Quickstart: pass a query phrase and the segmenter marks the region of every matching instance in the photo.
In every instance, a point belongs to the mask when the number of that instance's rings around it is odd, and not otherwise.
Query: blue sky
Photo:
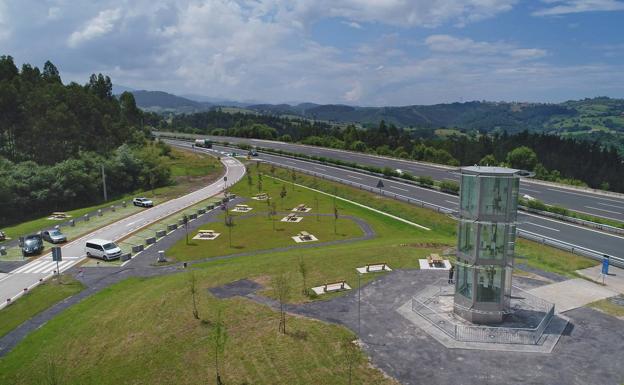
[[[624,97],[624,0],[325,0],[307,1],[285,0],[134,0],[104,0],[89,2],[72,0],[22,1],[0,0],[0,53],[12,55],[18,63],[26,62],[41,66],[48,58],[58,66],[65,81],[85,82],[91,72],[109,73],[114,83],[137,89],[161,90],[179,94],[196,94],[243,101],[340,103],[362,105],[407,105],[476,100],[553,102],[597,96]]]

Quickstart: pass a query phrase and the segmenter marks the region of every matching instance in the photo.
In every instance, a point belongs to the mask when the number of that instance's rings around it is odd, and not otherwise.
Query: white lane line
[[[611,207],[622,209],[624,209],[624,206],[620,206],[614,205],[598,202],[595,202],[599,205],[601,205]]]
[[[454,179],[445,177],[441,179],[445,180],[452,181],[454,182],[458,180],[456,179]]]
[[[595,195],[591,195],[579,193],[563,190],[548,188],[546,189],[554,192],[563,193],[581,196],[590,198],[594,199],[598,199],[612,202],[617,203],[622,203],[622,200],[618,200],[610,199]]]
[[[409,191],[409,190],[394,186],[391,185],[387,187],[392,188],[402,191],[407,192]]]
[[[589,206],[584,206],[584,207],[595,210],[611,213],[616,214],[620,214],[622,213],[610,210],[603,209]]]
[[[542,225],[536,224],[531,222],[527,222],[524,224],[527,224],[543,228],[554,231],[559,232],[560,232],[560,230],[553,228]]]
[[[458,204],[459,203],[455,201],[445,200],[445,202],[450,203],[456,205],[454,204]]]
[[[589,231],[604,235],[604,236],[608,236],[624,240],[624,237],[614,234],[590,228],[580,225],[573,224],[569,222],[565,222],[558,220],[526,212],[524,212],[521,214],[528,216],[551,222],[557,223],[563,226],[574,227],[585,231]]]
[[[524,190],[535,193],[541,193],[540,191],[531,189],[524,187],[522,187],[521,185],[520,190]]]
[[[328,171],[326,169],[319,167],[314,167],[315,169],[323,171]]]
[[[346,174],[346,176],[351,178],[353,179],[362,180],[362,178],[348,174]]]

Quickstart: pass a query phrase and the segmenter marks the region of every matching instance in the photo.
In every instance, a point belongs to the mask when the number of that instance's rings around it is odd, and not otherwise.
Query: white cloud
[[[8,17],[7,6],[4,0],[0,0],[0,41],[8,40],[11,35],[11,29],[8,21]]]
[[[352,28],[357,29],[361,29],[363,28],[362,25],[356,22],[352,21],[343,21],[342,23]]]
[[[471,55],[483,55],[506,56],[520,60],[525,60],[541,58],[546,55],[546,51],[538,48],[518,48],[512,44],[500,42],[480,42],[467,38],[462,38],[449,35],[431,35],[425,39],[425,43],[431,51],[442,53],[450,53],[455,54],[459,53]]]
[[[303,22],[315,20],[324,17],[340,17],[359,22],[374,22],[402,26],[420,26],[433,27],[448,22],[463,24],[489,18],[512,9],[517,0],[340,0],[321,0],[309,1],[285,0],[280,2],[279,11],[288,17],[292,17]]]
[[[535,16],[547,16],[562,15],[566,14],[587,12],[604,11],[620,11],[624,10],[624,2],[616,0],[545,0],[544,2],[549,5],[532,13]]]
[[[90,20],[79,30],[73,32],[69,37],[67,42],[70,47],[76,47],[82,43],[104,35],[112,31],[116,22],[121,18],[121,10],[117,8],[115,9],[110,9],[99,12],[97,16]]]

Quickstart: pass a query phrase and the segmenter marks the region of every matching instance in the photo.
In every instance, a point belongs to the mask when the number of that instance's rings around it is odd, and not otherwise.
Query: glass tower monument
[[[460,169],[461,181],[455,292],[454,301],[454,312],[468,321],[475,323],[499,323],[510,310],[511,283],[514,260],[514,253],[519,185],[519,170],[499,167],[489,167],[473,166]]]

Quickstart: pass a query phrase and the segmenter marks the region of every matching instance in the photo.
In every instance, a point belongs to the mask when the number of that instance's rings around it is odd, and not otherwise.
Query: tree
[[[232,248],[232,229],[234,226],[234,216],[230,214],[229,215],[227,209],[226,212],[225,223],[228,229],[229,239],[229,247]]]
[[[261,192],[262,190],[263,182],[262,177],[262,173],[258,173],[258,183],[257,181],[258,191]]]
[[[338,209],[334,200],[333,212],[334,210],[334,234],[337,234],[337,221],[339,217],[339,214]]]
[[[185,229],[186,241],[186,245],[189,245],[188,232],[188,227],[189,219],[187,215],[185,214],[184,213],[182,220]]]
[[[352,384],[353,370],[354,365],[355,365],[360,357],[360,353],[359,348],[355,341],[348,338],[342,340],[341,346],[343,354],[344,362],[347,370],[348,376],[348,384],[350,385]]]
[[[536,153],[530,148],[525,146],[521,146],[516,148],[507,154],[507,163],[513,168],[532,171],[538,163],[538,159]]]
[[[287,195],[287,191],[285,185],[282,185],[282,187],[280,193],[281,202],[282,210],[284,209],[284,199]]]
[[[493,154],[489,154],[485,156],[479,161],[479,165],[482,166],[496,166],[498,163],[496,159]]]
[[[228,338],[228,334],[226,326],[223,320],[222,313],[221,309],[219,307],[217,314],[217,319],[212,325],[210,338],[214,347],[215,366],[216,374],[216,385],[222,385],[223,383],[221,379],[219,365],[219,357],[224,355],[225,348]]]
[[[286,335],[286,312],[285,308],[290,292],[290,287],[287,275],[283,272],[272,278],[272,284],[274,295],[278,300],[280,309],[279,331]]]
[[[49,61],[46,61],[43,68],[43,79],[48,82],[61,83],[61,79],[60,74],[57,68],[54,64]]]
[[[247,183],[248,185],[250,195],[251,194],[253,183],[253,179],[249,170],[248,166],[246,166]]]
[[[299,261],[298,268],[302,278],[302,294],[304,295],[308,295],[307,282],[308,269],[303,257],[300,256]]]
[[[274,177],[275,177],[276,168],[275,168],[274,164],[271,164],[270,170],[270,174]]]
[[[275,216],[277,213],[276,208],[276,204],[275,202],[271,202],[269,212],[270,218],[272,222],[273,231],[275,231]]]
[[[293,171],[292,169],[291,174],[292,185],[292,189],[294,192],[295,184],[295,183],[297,179],[297,175],[294,169]]]
[[[197,306],[197,302],[196,295],[197,295],[196,278],[194,272],[195,271],[190,270],[189,273],[188,281],[189,285],[189,291],[191,295],[192,299],[192,304],[193,308],[192,313],[194,318],[198,320],[200,319]]]

